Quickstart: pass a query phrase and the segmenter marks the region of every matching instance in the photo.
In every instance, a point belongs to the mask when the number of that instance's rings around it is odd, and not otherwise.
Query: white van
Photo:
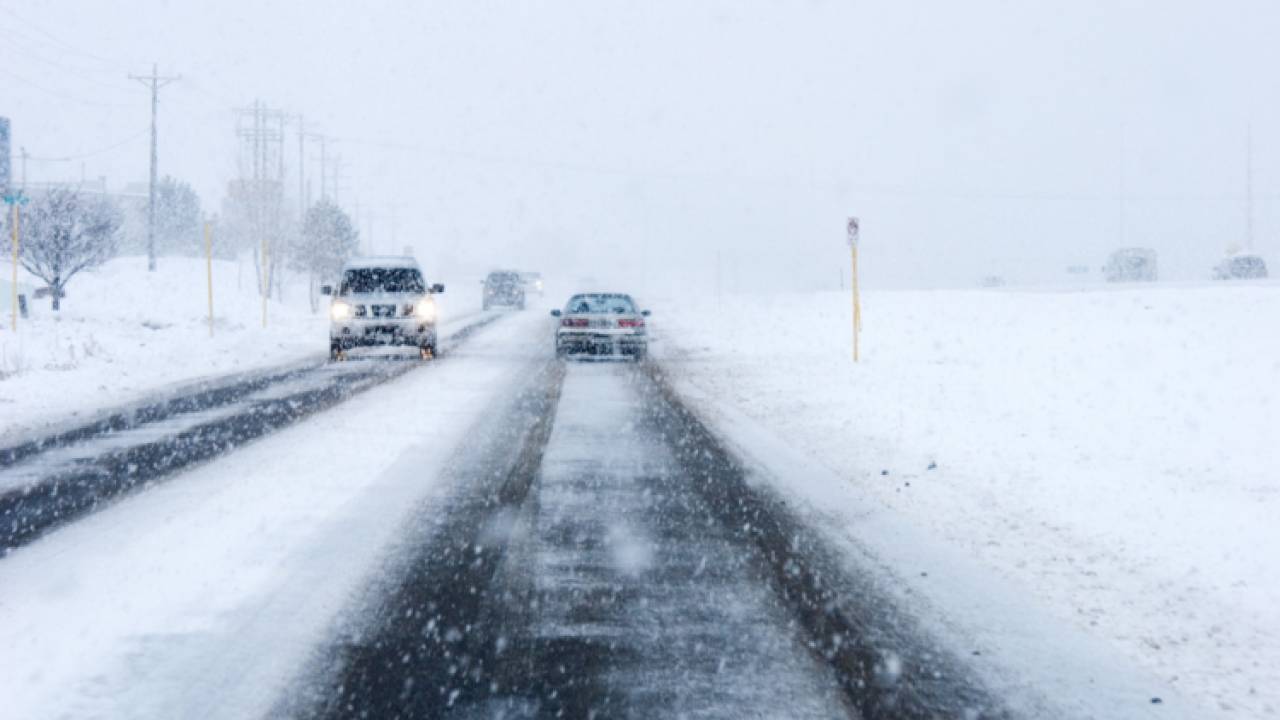
[[[352,260],[344,266],[339,287],[322,286],[322,293],[333,296],[330,307],[330,356],[336,360],[345,359],[347,351],[355,347],[376,346],[401,346],[417,348],[423,360],[437,355],[437,339],[436,328],[438,313],[434,295],[445,291],[441,284],[427,286],[417,262],[411,256],[390,257],[369,257]]]

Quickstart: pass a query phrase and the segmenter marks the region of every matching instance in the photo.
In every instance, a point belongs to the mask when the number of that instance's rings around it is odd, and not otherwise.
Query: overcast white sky
[[[0,113],[13,119],[13,142],[37,158],[88,157],[28,164],[32,181],[106,175],[113,186],[146,179],[148,93],[125,76],[148,71],[152,62],[183,79],[161,91],[161,171],[192,181],[212,211],[236,170],[233,107],[261,100],[307,117],[347,166],[339,197],[379,252],[410,245],[443,274],[501,264],[652,285],[689,285],[835,287],[845,264],[844,217],[863,218],[865,278],[878,286],[970,285],[989,273],[1020,281],[1057,281],[1068,264],[1101,265],[1110,249],[1123,244],[1157,247],[1167,277],[1203,277],[1229,244],[1245,242],[1245,130],[1253,127],[1256,247],[1280,265],[1280,42],[1280,4],[1264,0],[869,2],[337,2],[289,0],[0,1],[0,10]],[[311,145],[307,161],[314,172],[319,146]]]

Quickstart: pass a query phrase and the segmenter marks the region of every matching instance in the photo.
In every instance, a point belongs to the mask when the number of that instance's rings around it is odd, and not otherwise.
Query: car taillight
[[[587,327],[589,324],[588,320],[583,318],[564,318],[561,322],[562,327]]]
[[[644,327],[645,324],[643,319],[618,319],[618,326],[626,328]]]

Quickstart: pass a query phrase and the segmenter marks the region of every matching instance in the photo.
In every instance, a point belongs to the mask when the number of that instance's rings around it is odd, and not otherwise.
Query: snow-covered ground
[[[481,330],[444,361],[374,389],[328,411],[126,499],[13,552],[0,565],[0,718],[242,718],[263,716],[359,588],[366,584],[395,541],[403,521],[448,488],[447,461],[479,423],[493,421],[484,412],[524,379],[534,347],[545,356],[548,317],[524,312]]]
[[[59,313],[52,312],[47,299],[32,302],[31,319],[19,321],[18,333],[11,332],[9,315],[3,318],[0,339],[0,437],[28,432],[50,423],[62,423],[92,415],[101,408],[123,404],[199,378],[248,371],[296,360],[323,358],[327,351],[327,305],[322,301],[319,313],[311,313],[302,278],[286,283],[283,303],[274,297],[268,304],[266,329],[262,325],[262,306],[251,261],[214,261],[214,333],[210,337],[207,312],[206,267],[203,259],[161,256],[157,272],[147,272],[145,257],[121,257],[73,279]],[[448,292],[440,299],[445,320],[478,306],[478,290],[455,299]],[[10,266],[0,263],[7,277]],[[23,282],[40,284],[27,276]]]
[[[862,362],[850,361],[849,296],[840,293],[742,296],[654,303],[654,324],[662,334],[654,349],[684,389],[745,453],[776,469],[783,488],[808,497],[854,546],[882,561],[899,586],[935,605],[939,623],[997,656],[987,661],[1016,672],[1046,692],[1089,694],[1111,681],[1121,695],[1162,690],[1117,679],[1111,671],[1127,664],[1202,708],[1190,717],[1218,710],[1239,718],[1280,713],[1280,537],[1280,337],[1280,284],[1142,286],[1080,291],[996,291],[868,292],[863,302]],[[1083,715],[1112,700],[1094,698],[1074,706]],[[1098,649],[1124,659],[1118,665],[1098,660]]]

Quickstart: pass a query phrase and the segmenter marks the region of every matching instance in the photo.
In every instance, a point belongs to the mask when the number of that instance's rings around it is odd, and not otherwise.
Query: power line
[[[28,159],[40,162],[69,162],[84,159],[102,154],[126,145],[131,143],[149,132],[149,128],[143,128],[143,129],[119,141],[103,147],[90,151],[74,155],[60,156],[55,157],[51,156],[40,156],[30,155]]]
[[[162,87],[181,78],[179,76],[158,76],[157,66],[153,64],[151,76],[137,76],[130,74],[129,78],[150,86],[151,95],[151,131],[150,154],[150,171],[148,209],[148,271],[156,271],[155,244],[155,198],[158,164],[157,131],[158,91]]]
[[[128,64],[116,59],[107,58],[87,51],[73,43],[62,40],[52,33],[38,24],[10,8],[5,8],[5,15],[19,21],[24,26],[44,36],[46,42],[56,46],[64,53],[69,53],[109,65],[116,71],[128,67]]]
[[[91,106],[111,108],[123,108],[128,106],[118,103],[111,103],[88,100],[52,90],[42,84],[32,81],[5,68],[0,67],[0,73],[20,82],[38,91],[57,99]]]

